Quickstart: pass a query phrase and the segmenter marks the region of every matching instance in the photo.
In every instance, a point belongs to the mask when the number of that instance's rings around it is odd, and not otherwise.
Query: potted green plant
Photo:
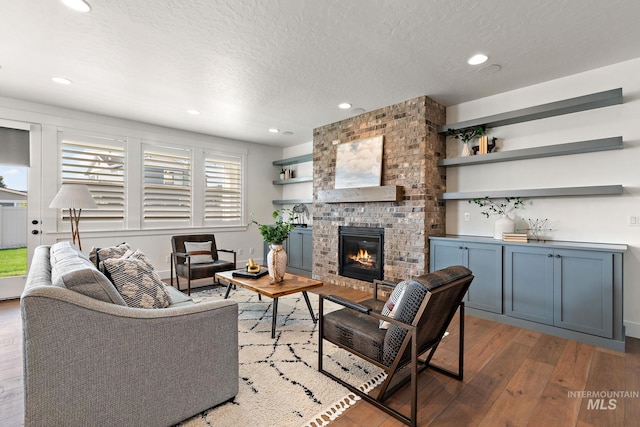
[[[463,147],[462,151],[461,156],[469,156],[471,153],[470,148],[468,143],[474,138],[480,136],[484,135],[485,131],[485,126],[477,126],[473,127],[461,129],[456,130],[449,128],[446,135],[456,139],[460,139],[463,143]]]
[[[287,255],[285,251],[283,242],[287,239],[290,233],[295,227],[294,222],[295,216],[290,209],[282,209],[273,211],[272,216],[275,220],[275,224],[260,224],[254,219],[252,214],[250,220],[249,225],[256,225],[259,229],[264,241],[269,244],[270,251],[267,255],[267,265],[272,282],[281,282],[284,278],[284,274],[286,269]]]
[[[483,198],[476,198],[468,201],[468,203],[474,203],[485,209],[481,213],[488,218],[492,215],[498,215],[501,217],[494,222],[494,239],[502,239],[504,233],[511,233],[515,231],[515,221],[509,217],[509,213],[524,206],[524,201],[519,197],[508,197],[504,199],[491,199],[488,195]]]

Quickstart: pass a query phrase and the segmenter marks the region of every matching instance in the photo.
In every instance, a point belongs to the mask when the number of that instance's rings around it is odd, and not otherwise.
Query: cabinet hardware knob
[[[459,249],[462,250],[465,248],[463,246],[459,246]]]
[[[39,231],[37,230],[33,230],[30,232],[34,235],[40,234],[39,233]]]
[[[562,257],[558,254],[556,254],[555,256],[556,258],[560,258]]]
[[[40,222],[39,221],[34,219],[35,220],[33,220],[30,222],[34,225],[36,225]]]
[[[553,257],[553,254],[548,254],[547,257]]]

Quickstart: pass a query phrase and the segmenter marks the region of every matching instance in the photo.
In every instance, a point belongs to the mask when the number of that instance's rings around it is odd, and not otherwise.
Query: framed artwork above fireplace
[[[348,143],[337,145],[335,185],[335,189],[380,186],[381,184],[382,161],[383,147],[383,135],[355,141]]]

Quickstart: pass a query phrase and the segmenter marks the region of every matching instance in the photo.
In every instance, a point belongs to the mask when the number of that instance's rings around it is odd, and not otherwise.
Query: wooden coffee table
[[[236,285],[273,299],[272,322],[272,338],[275,338],[275,334],[277,314],[278,299],[283,296],[292,294],[302,292],[304,298],[314,323],[318,323],[315,316],[306,291],[323,286],[322,282],[317,280],[289,273],[285,273],[284,281],[277,283],[270,283],[270,278],[267,274],[257,279],[238,277],[232,275],[233,271],[220,272],[215,273],[215,278],[221,282],[227,284],[227,289],[225,295],[225,299],[227,299],[232,285]]]

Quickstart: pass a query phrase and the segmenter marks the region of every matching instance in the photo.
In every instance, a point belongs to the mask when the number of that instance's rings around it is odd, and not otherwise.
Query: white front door
[[[0,262],[0,300],[6,299],[19,298],[24,288],[26,281],[26,275],[35,249],[41,242],[41,166],[42,162],[41,157],[42,135],[41,126],[28,123],[0,119],[0,127],[10,129],[18,129],[28,132],[28,155],[23,162],[17,161],[14,155],[10,162],[0,153],[0,176],[2,176],[5,187],[4,197],[0,197],[1,212],[0,216]],[[26,193],[26,206],[24,200],[20,200],[20,194]],[[0,137],[0,152],[3,153],[3,141]]]

